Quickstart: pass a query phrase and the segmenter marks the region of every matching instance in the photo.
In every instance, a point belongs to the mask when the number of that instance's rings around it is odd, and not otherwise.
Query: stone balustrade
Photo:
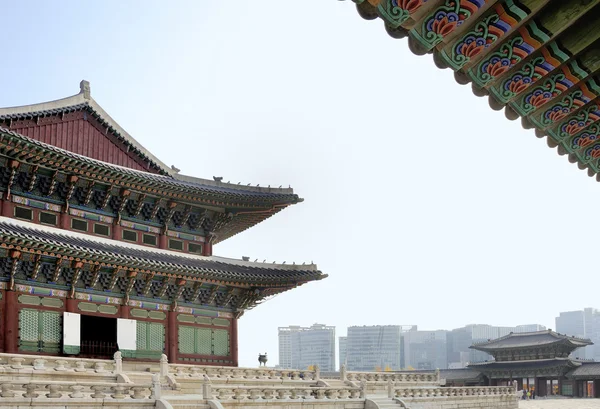
[[[345,372],[345,378],[343,378],[344,374],[342,372],[342,379],[355,382],[365,381],[370,382],[387,382],[389,381],[401,383],[418,383],[439,384],[440,380],[439,371],[434,372],[429,372],[425,373],[421,372]]]
[[[215,383],[231,379],[244,380],[290,380],[297,381],[318,380],[318,376],[316,371],[302,370],[279,370],[267,368],[248,368],[209,366],[186,365],[178,364],[169,364],[169,372],[175,376],[180,378],[184,377],[201,378],[205,376]]]
[[[160,391],[152,384],[112,383],[88,382],[78,382],[42,381],[37,382],[31,381],[8,381],[0,380],[0,402],[5,398],[34,398],[75,399],[79,398],[108,399],[157,399],[160,395]]]
[[[115,360],[104,360],[58,357],[33,355],[13,354],[0,353],[0,366],[5,370],[49,370],[62,371],[83,372],[104,373],[115,372]]]
[[[415,387],[393,387],[392,397],[404,400],[423,398],[454,397],[466,397],[470,396],[485,397],[489,396],[498,397],[515,398],[517,393],[514,387],[506,386],[500,386],[496,387],[427,387],[423,388]]]
[[[299,387],[295,388],[275,387],[222,387],[218,386],[213,388],[211,393],[220,401],[244,401],[277,400],[287,399],[296,400],[342,400],[361,399],[361,389],[349,387],[336,388],[330,387]],[[211,399],[205,395],[205,399]]]

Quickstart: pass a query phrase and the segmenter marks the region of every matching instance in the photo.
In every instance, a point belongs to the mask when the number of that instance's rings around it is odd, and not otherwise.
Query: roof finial
[[[89,100],[91,97],[90,81],[82,80],[80,83],[80,93],[84,95],[84,98]]]

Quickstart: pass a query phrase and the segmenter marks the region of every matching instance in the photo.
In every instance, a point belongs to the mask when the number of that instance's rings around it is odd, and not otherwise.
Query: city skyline
[[[355,327],[397,327],[404,332],[410,333],[410,328],[420,333],[434,333],[445,332],[447,336],[443,341],[447,344],[451,342],[451,333],[458,331],[463,331],[470,328],[472,332],[470,345],[507,335],[511,332],[533,332],[543,330],[551,330],[571,336],[584,337],[580,334],[571,334],[567,332],[562,332],[558,326],[558,321],[562,316],[574,313],[581,313],[593,311],[600,318],[600,310],[593,308],[587,307],[580,310],[558,312],[555,317],[555,325],[551,326],[535,323],[528,323],[509,326],[499,326],[491,324],[466,324],[462,327],[454,328],[423,329],[417,325],[401,325],[397,324],[377,325],[353,325],[346,327],[339,327],[335,325],[326,325],[335,329],[335,365],[338,370],[342,362],[342,354],[348,355],[348,329]],[[456,364],[456,358],[450,356],[450,352],[447,348],[445,359],[447,364],[446,368],[455,368],[464,367],[466,362],[478,362],[486,359],[485,353],[471,349],[468,358],[459,357],[460,366]],[[403,353],[402,359],[403,363],[402,368],[427,369],[433,368],[415,368],[410,361],[406,362],[409,351],[408,346],[403,341],[402,345]],[[600,326],[593,330],[598,334],[596,344],[600,346]],[[311,326],[293,325],[284,328],[308,328]],[[585,353],[577,352],[578,357],[590,359]],[[386,365],[373,364],[373,368],[380,367],[383,371]],[[595,345],[582,349],[584,350],[595,351]],[[388,369],[397,370],[390,365]],[[314,325],[325,325],[323,324],[311,324]]]

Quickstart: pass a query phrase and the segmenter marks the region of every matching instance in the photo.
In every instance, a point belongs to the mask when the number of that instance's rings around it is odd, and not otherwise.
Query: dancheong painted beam
[[[490,106],[496,110],[504,109],[507,118],[514,120],[520,118],[525,129],[534,129],[538,138],[547,137],[548,146],[558,149],[559,154],[568,156],[569,160],[600,180],[600,0],[354,0],[360,15],[369,20],[380,18],[389,34],[395,38],[407,38],[410,50],[417,55],[431,54],[438,68],[454,70],[457,83],[471,84],[475,95],[488,97]]]

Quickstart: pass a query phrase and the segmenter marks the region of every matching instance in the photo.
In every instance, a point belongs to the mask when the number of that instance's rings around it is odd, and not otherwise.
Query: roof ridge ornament
[[[80,83],[80,94],[83,94],[84,98],[85,99],[90,100],[91,98],[91,93],[90,82],[86,80],[82,80]]]

